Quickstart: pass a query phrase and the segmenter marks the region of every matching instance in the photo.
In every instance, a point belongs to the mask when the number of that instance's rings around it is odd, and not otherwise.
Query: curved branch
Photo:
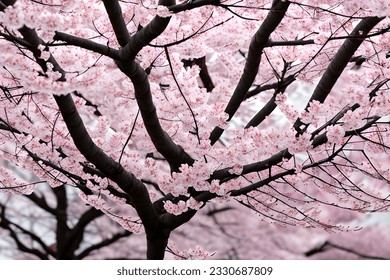
[[[224,111],[229,115],[228,120],[230,120],[238,109],[250,88],[258,72],[263,49],[269,44],[269,37],[271,34],[277,27],[283,18],[289,6],[290,2],[278,1],[274,1],[273,6],[265,19],[253,37],[249,47],[247,58],[243,73],[233,94],[233,95]],[[224,130],[219,127],[215,127],[210,136],[212,146],[219,138],[222,134]]]
[[[352,254],[356,255],[358,257],[366,259],[386,260],[389,258],[386,258],[378,256],[370,255],[356,251],[356,250],[349,248],[336,244],[333,243],[329,241],[325,241],[323,244],[318,247],[316,247],[304,253],[305,256],[308,257],[312,256],[316,254],[324,252],[330,249],[336,249]]]
[[[157,223],[158,216],[152,204],[147,190],[143,183],[132,174],[125,170],[122,165],[115,161],[100,149],[93,141],[88,133],[80,116],[78,113],[71,95],[63,95],[61,96],[54,96],[61,113],[73,140],[77,148],[86,159],[93,164],[107,177],[113,181],[126,193],[130,196],[134,206],[145,226],[154,227]]]
[[[283,161],[290,159],[293,155],[287,150],[289,149],[285,149],[264,160],[244,165],[241,175],[248,174],[254,172],[259,172],[267,169]],[[230,180],[238,177],[239,175],[229,173],[230,168],[225,168],[220,170],[216,170],[210,177],[209,181],[216,180],[220,180],[221,183],[226,182]],[[373,126],[380,118],[379,116],[373,116],[366,124],[361,127],[357,129],[346,131],[344,137],[348,137],[350,136],[357,135],[367,129]],[[313,138],[311,147],[315,148],[319,146],[328,142],[328,139],[325,132]]]
[[[92,40],[79,37],[65,33],[57,31],[55,31],[55,34],[53,38],[55,41],[60,40],[58,41],[63,41],[71,45],[80,47],[109,57],[113,59],[119,59],[119,51],[108,46],[94,42]]]
[[[91,254],[92,252],[108,246],[116,242],[122,238],[132,235],[132,233],[128,231],[122,231],[122,232],[114,234],[111,238],[105,239],[83,250],[83,251],[76,255],[76,259],[83,259]]]
[[[48,259],[48,254],[54,256],[53,251],[44,243],[40,237],[18,225],[9,220],[5,215],[5,211],[6,207],[2,204],[0,204],[0,227],[1,227],[9,231],[11,237],[15,242],[19,250],[36,256],[41,259]],[[35,241],[45,250],[46,254],[37,249],[27,247],[19,238],[17,232],[11,227],[13,226],[20,230],[24,234],[28,235],[31,239]]]
[[[168,134],[161,127],[157,114],[155,105],[153,103],[152,95],[150,90],[150,86],[146,72],[133,59],[132,61],[125,63],[117,61],[117,64],[121,71],[129,77],[133,83],[135,92],[135,96],[138,104],[145,127],[154,145],[159,153],[161,153],[171,166],[171,170],[177,172],[182,164],[186,163],[192,165],[194,161],[184,150],[181,146],[175,144]]]
[[[362,19],[342,45],[328,66],[325,72],[322,76],[306,106],[305,110],[307,111],[310,106],[310,103],[315,100],[323,103],[334,86],[347,65],[354,54],[363,42],[371,29],[385,18],[373,17],[368,17],[363,19]],[[308,125],[303,123],[299,118],[293,125],[298,134],[302,134],[306,129]]]
[[[157,15],[153,18],[151,22],[144,27],[137,31],[134,36],[131,37],[127,44],[123,46],[120,50],[120,54],[121,60],[129,61],[134,59],[135,57],[142,48],[149,44],[152,40],[156,38],[165,30],[168,25],[170,21],[171,17],[164,18]],[[175,4],[175,0],[159,0],[158,5],[169,6]]]

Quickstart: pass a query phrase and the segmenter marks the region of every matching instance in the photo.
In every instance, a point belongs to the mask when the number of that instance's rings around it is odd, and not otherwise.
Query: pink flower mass
[[[374,212],[388,212],[390,208],[390,6],[387,0],[316,1],[154,0],[117,1],[0,0],[0,158],[0,234],[10,233],[9,241],[28,257],[55,259],[121,257],[103,247],[123,238],[130,239],[119,246],[135,253],[125,257],[154,259],[173,258],[318,258],[390,257],[390,252],[378,251],[377,255],[360,253],[352,239],[345,243],[345,236],[361,229],[360,236],[382,236],[386,226],[364,228],[364,218]],[[41,211],[34,221],[48,232],[46,238],[25,228],[21,221],[27,208],[23,198]],[[94,237],[100,245],[85,245],[82,233]],[[332,248],[351,255],[325,255]],[[52,227],[45,214],[56,221]],[[100,254],[90,254],[98,246]],[[47,240],[57,245],[54,251]],[[29,248],[27,238],[34,239]],[[58,214],[68,212],[68,218]]]

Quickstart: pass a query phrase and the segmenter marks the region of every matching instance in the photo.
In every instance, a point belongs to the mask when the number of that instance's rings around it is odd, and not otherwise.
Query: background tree
[[[350,212],[387,211],[389,206],[389,168],[388,164],[389,136],[389,21],[386,1],[344,2],[330,0],[323,3],[300,1],[240,1],[200,0],[177,3],[173,0],[123,2],[115,1],[26,1],[1,0],[0,4],[1,16],[1,84],[3,109],[0,113],[1,155],[17,167],[32,172],[55,189],[62,186],[80,189],[80,198],[131,232],[145,231],[147,243],[147,259],[163,258],[171,232],[189,221],[208,204],[235,202],[256,212],[262,220],[281,225],[324,229],[330,231],[349,229],[327,215],[334,208]],[[15,177],[10,170],[2,168],[1,188],[6,193],[29,195],[34,193],[36,186]]]
[[[177,230],[170,236],[167,258],[182,259],[194,259],[206,257],[210,259],[356,259],[388,259],[390,255],[389,248],[390,241],[388,236],[389,226],[382,223],[377,225],[360,215],[346,215],[338,210],[328,215],[334,217],[338,215],[338,219],[345,224],[366,224],[365,228],[358,231],[329,234],[320,229],[308,229],[293,227],[282,228],[275,225],[258,223],[258,217],[250,213],[250,209],[243,209],[232,203],[221,205],[210,204],[188,223]],[[9,194],[1,196],[0,243],[0,259],[145,259],[144,234],[134,234],[125,230],[101,212],[80,202],[76,189],[63,186],[52,188],[40,182],[32,195],[25,196]],[[38,179],[16,171],[23,178],[37,183]],[[207,248],[207,253],[201,249]]]

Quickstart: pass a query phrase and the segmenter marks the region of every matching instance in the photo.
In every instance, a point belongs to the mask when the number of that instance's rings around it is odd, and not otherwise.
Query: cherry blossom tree
[[[339,219],[344,223],[367,224],[365,228],[358,231],[329,234],[320,229],[309,229],[293,227],[280,228],[276,225],[258,223],[258,216],[250,214],[251,210],[238,207],[233,203],[221,205],[210,204],[193,219],[174,232],[170,237],[167,258],[180,259],[193,259],[205,254],[200,248],[208,248],[208,259],[381,259],[388,259],[390,255],[389,246],[388,225],[377,225],[359,220],[357,215],[340,215]],[[9,194],[1,196],[0,249],[0,259],[145,259],[144,234],[134,234],[125,230],[100,211],[90,206],[81,204],[77,194],[77,190],[63,186],[52,188],[44,183],[40,183],[32,195],[26,196]],[[29,178],[22,172],[24,178],[37,182],[37,178]],[[334,211],[333,216],[339,213]]]
[[[0,231],[2,238],[0,246],[1,250],[1,258],[14,259],[84,259],[88,258],[97,259],[140,259],[145,248],[136,245],[141,243],[138,236],[134,237],[132,233],[125,230],[98,210],[93,207],[80,204],[77,193],[72,192],[64,187],[51,188],[40,185],[39,190],[27,196],[3,195],[0,207]],[[124,244],[128,238],[132,243],[132,250],[127,250]]]
[[[0,0],[1,73],[0,154],[13,166],[30,172],[59,192],[65,187],[78,190],[81,204],[88,204],[132,233],[145,232],[147,259],[163,259],[171,237],[212,205],[248,208],[258,216],[258,220],[278,225],[322,229],[328,231],[353,230],[348,224],[341,223],[331,214],[336,209],[345,213],[386,212],[389,208],[389,110],[390,44],[389,7],[385,0],[357,1],[255,1],[205,0],[113,1]],[[1,190],[8,194],[35,197],[40,186],[16,176],[11,169],[1,167]],[[197,257],[208,257],[207,248],[193,251]]]

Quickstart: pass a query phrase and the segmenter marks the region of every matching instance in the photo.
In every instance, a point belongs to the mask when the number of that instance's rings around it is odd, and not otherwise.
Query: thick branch
[[[64,255],[72,254],[75,252],[68,247],[68,237],[69,233],[68,220],[67,210],[68,210],[67,196],[64,184],[63,186],[56,188],[52,189],[53,192],[56,198],[56,212],[55,216],[56,220],[56,241],[57,259],[70,259],[65,257],[61,257]]]
[[[151,139],[158,152],[162,154],[169,163],[171,167],[172,171],[178,171],[180,166],[185,163],[192,165],[194,161],[183,149],[182,147],[174,143],[168,134],[161,127],[157,114],[155,105],[153,104],[152,95],[150,90],[150,86],[147,75],[144,70],[133,60],[127,63],[117,62],[118,66],[124,74],[125,74],[130,78],[134,85],[135,95],[141,114],[144,124]]]
[[[304,110],[308,110],[310,103],[315,100],[323,103],[334,86],[347,65],[354,54],[363,42],[366,36],[374,26],[380,22],[384,18],[372,17],[368,17],[361,20],[359,24],[354,29],[350,35],[350,37],[346,39],[334,57],[322,76]],[[306,129],[308,125],[303,123],[299,118],[294,124],[294,127],[298,134],[302,134]],[[359,36],[359,38],[353,37],[355,36]]]
[[[133,204],[145,226],[149,226],[153,228],[157,223],[158,216],[153,207],[147,190],[141,181],[136,178],[133,174],[126,171],[121,164],[115,161],[101,150],[93,141],[88,133],[80,116],[78,113],[73,100],[70,95],[64,95],[60,96],[54,96],[72,138],[76,146],[86,159],[93,164],[110,179],[115,182],[126,193],[131,197]]]
[[[165,30],[169,23],[171,17],[164,18],[159,16],[155,16],[150,23],[136,32],[136,33],[120,51],[121,60],[129,61],[134,59],[135,57],[142,48],[149,44],[152,40],[156,38]],[[174,5],[176,0],[159,0],[158,4],[160,5],[167,6]]]
[[[130,35],[127,29],[126,24],[124,20],[121,8],[118,0],[103,0],[104,5],[108,15],[115,34],[119,44],[123,47],[124,46],[128,43],[130,39]]]

